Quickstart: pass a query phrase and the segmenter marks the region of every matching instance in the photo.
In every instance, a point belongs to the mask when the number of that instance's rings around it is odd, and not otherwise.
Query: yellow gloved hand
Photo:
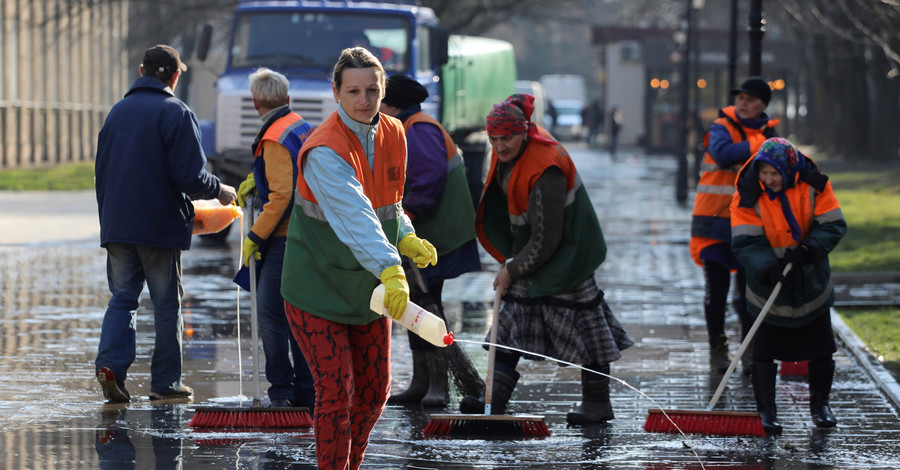
[[[255,180],[253,173],[251,172],[243,182],[239,186],[237,193],[237,202],[240,207],[246,207],[248,195],[257,195],[256,189]]]
[[[429,264],[436,265],[438,257],[436,250],[432,244],[426,240],[418,237],[415,234],[409,233],[401,240],[397,246],[400,254],[407,256],[413,260],[419,268],[424,268]]]
[[[385,287],[384,303],[384,307],[388,309],[388,312],[391,317],[399,320],[403,313],[409,301],[410,292],[407,280],[401,265],[387,267],[381,274],[380,278]]]
[[[259,245],[257,244],[248,237],[246,237],[243,243],[242,251],[243,259],[243,264],[249,267],[249,259],[252,254],[257,261],[261,260],[262,255],[259,251]]]

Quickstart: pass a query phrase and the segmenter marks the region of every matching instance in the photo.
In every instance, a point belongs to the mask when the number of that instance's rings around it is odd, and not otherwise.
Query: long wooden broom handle
[[[782,287],[782,283],[780,280],[775,286],[773,290],[740,346],[737,353],[732,360],[710,402],[706,408],[706,411],[710,411],[714,408],[723,392],[728,381],[738,362],[749,345],[758,329],[771,308]],[[786,276],[792,267],[792,263],[787,263],[782,272],[782,277]]]
[[[259,363],[259,344],[258,321],[257,292],[256,263],[255,254],[249,257],[248,269],[250,292],[250,302],[251,324],[253,373],[255,389],[255,393],[253,399],[253,405],[261,406],[261,393],[259,373],[260,368]],[[255,220],[254,205],[255,199],[251,194],[247,198],[247,205],[249,209],[249,226],[251,231]]]
[[[496,351],[495,345],[497,340],[498,333],[499,311],[501,299],[501,291],[496,289],[494,298],[490,339],[487,373],[485,380],[485,402],[484,415],[491,415],[492,387],[494,376],[494,370]]]

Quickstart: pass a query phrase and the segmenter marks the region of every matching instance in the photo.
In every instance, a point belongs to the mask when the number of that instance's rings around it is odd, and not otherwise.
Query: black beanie
[[[402,110],[422,103],[429,95],[427,89],[417,81],[405,75],[399,74],[391,76],[387,79],[386,92],[383,102],[391,106],[397,107]]]
[[[771,96],[771,90],[767,82],[760,77],[755,76],[748,78],[737,87],[731,90],[732,96],[742,92],[759,99],[767,106],[768,106]]]

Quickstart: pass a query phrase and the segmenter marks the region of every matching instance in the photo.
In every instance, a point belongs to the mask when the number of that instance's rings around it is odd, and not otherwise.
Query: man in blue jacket
[[[172,94],[181,73],[187,70],[176,50],[165,44],[147,49],[139,70],[141,75],[122,99],[111,110],[99,134],[95,166],[95,182],[101,230],[101,244],[107,251],[107,277],[112,296],[103,320],[97,358],[95,362],[96,376],[108,402],[127,402],[131,398],[124,385],[128,369],[136,357],[136,315],[144,283],[148,285],[154,312],[155,344],[151,362],[150,399],[189,398],[194,390],[182,384],[182,320],[181,303],[183,297],[181,252],[190,248],[194,213],[191,199],[218,199],[221,204],[231,204],[236,198],[236,191],[205,170],[206,159],[202,149],[198,121],[189,107]]]

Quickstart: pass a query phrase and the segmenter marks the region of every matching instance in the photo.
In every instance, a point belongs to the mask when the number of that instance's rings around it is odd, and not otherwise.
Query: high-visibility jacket
[[[355,134],[342,122],[338,113],[334,112],[314,131],[303,145],[298,161],[298,174],[294,208],[290,219],[282,279],[281,293],[285,300],[301,310],[332,321],[345,324],[367,324],[380,316],[369,309],[369,297],[380,280],[361,266],[349,248],[339,238],[326,220],[317,200],[307,184],[303,174],[303,160],[314,147],[325,146],[336,152],[353,168],[366,196],[370,201],[388,241],[395,247],[399,240],[406,161],[406,143],[401,123],[394,118],[381,114],[374,144],[374,171],[369,165],[366,153]]]
[[[407,132],[414,123],[427,123],[435,125],[443,134],[447,160],[447,175],[444,190],[435,202],[434,210],[427,214],[417,216],[414,220],[414,225],[417,235],[433,244],[439,256],[449,253],[475,238],[474,220],[475,212],[466,177],[462,155],[450,136],[434,118],[420,111],[407,118],[402,124]]]
[[[787,277],[788,284],[783,287],[766,318],[766,322],[778,325],[799,327],[812,321],[820,315],[827,314],[835,299],[828,256],[848,229],[830,183],[820,172],[811,158],[805,157],[807,170],[795,176],[795,186],[784,193],[801,232],[800,243],[793,237],[779,198],[770,199],[756,175],[756,168],[750,159],[739,172],[739,183],[731,201],[732,250],[747,272],[747,290],[748,310],[753,315],[758,315],[775,286],[760,284],[757,273],[779,263],[788,248],[798,247],[801,242],[808,246],[811,258],[810,263],[793,267]]]
[[[299,152],[305,140],[312,131],[312,127],[299,115],[286,108],[283,112],[272,117],[263,127],[257,141],[253,145],[254,157],[253,172],[257,193],[261,204],[262,210],[253,228],[248,235],[255,242],[259,244],[271,234],[276,236],[285,234],[287,229],[286,221],[291,211],[293,190],[288,197],[283,213],[277,213],[272,218],[270,214],[266,214],[266,205],[269,201],[271,191],[266,173],[266,161],[263,157],[263,150],[267,142],[273,142],[283,146],[290,157],[290,168],[281,168],[292,173],[292,189],[296,182],[297,175],[296,163]]]
[[[707,150],[701,168],[701,174],[696,190],[691,229],[690,252],[695,263],[702,266],[703,250],[712,245],[731,242],[730,224],[730,204],[737,172],[746,160],[726,168],[720,167]],[[752,157],[766,139],[775,136],[774,127],[779,121],[771,118],[763,127],[756,129],[745,127],[739,122],[734,105],[720,110],[720,117],[712,123],[726,127],[734,143],[748,142],[750,147],[748,158]],[[704,146],[708,145],[709,131],[704,138]]]
[[[494,177],[498,161],[496,153],[492,151],[492,162],[476,215],[476,233],[485,250],[501,263],[516,255],[532,236],[527,213],[530,193],[536,182],[547,169],[554,166],[560,168],[565,176],[567,192],[564,213],[562,240],[552,257],[535,271],[524,277],[530,297],[535,297],[560,294],[571,290],[590,276],[605,259],[606,247],[601,228],[593,206],[571,159],[562,146],[555,146],[532,140],[528,142],[524,152],[517,160],[511,171],[506,195]]]

